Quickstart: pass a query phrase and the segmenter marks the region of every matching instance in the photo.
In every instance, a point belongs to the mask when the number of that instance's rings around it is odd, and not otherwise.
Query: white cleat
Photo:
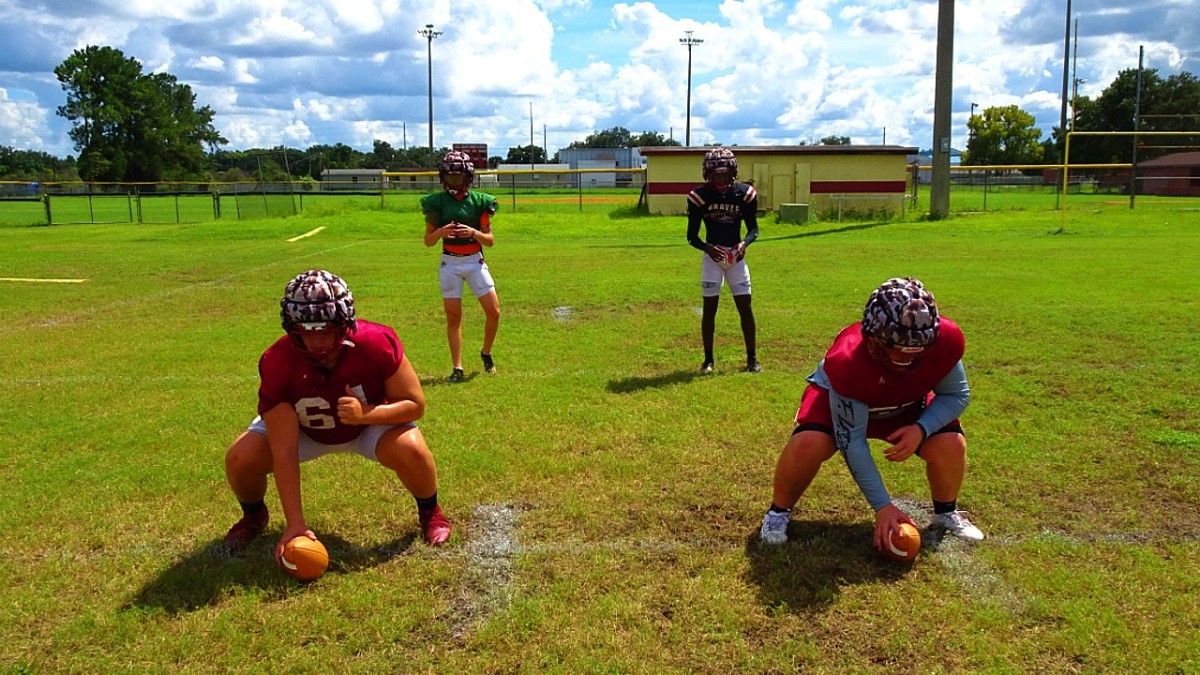
[[[965,516],[965,511],[954,511],[942,514],[934,514],[933,523],[942,527],[951,534],[962,539],[976,542],[981,541],[986,537],[981,530],[972,524]]]

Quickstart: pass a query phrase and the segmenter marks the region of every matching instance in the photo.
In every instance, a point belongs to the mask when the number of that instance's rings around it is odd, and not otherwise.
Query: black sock
[[[435,491],[432,496],[425,498],[415,498],[419,510],[424,511],[430,510],[438,506],[437,492]]]
[[[775,513],[790,513],[791,509],[786,509],[779,507],[772,502],[768,512]]]
[[[251,516],[256,514],[266,508],[264,500],[259,500],[259,501],[252,503],[239,502],[245,516]]]
[[[714,359],[712,350],[706,350],[704,358],[706,363],[713,363]]]
[[[756,356],[756,351],[751,350],[747,352],[747,362],[752,363],[757,361]]]
[[[934,511],[935,514],[941,514],[950,513],[956,511],[956,499],[948,502],[940,502],[933,499]]]

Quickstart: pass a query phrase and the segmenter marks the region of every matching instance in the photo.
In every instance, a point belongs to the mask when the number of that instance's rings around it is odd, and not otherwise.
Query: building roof
[[[749,155],[843,154],[894,154],[907,155],[917,153],[918,148],[914,147],[886,145],[801,145],[799,146],[726,146],[738,156]],[[637,148],[642,156],[673,156],[702,155],[713,148],[708,146],[692,147],[670,146],[644,146]]]
[[[384,169],[371,169],[360,168],[356,169],[324,169],[322,172],[323,175],[336,176],[363,175],[376,175],[384,173]]]
[[[1149,160],[1137,162],[1139,167],[1169,167],[1186,166],[1191,167],[1200,166],[1200,152],[1199,151],[1187,152],[1175,153]]]

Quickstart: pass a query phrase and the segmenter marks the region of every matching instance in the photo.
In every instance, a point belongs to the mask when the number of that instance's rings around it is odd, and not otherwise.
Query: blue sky
[[[76,153],[66,133],[70,125],[54,113],[66,97],[51,71],[74,51],[88,45],[110,45],[141,62],[146,72],[171,72],[216,112],[215,125],[234,149],[343,143],[368,151],[376,138],[400,147],[428,143],[427,41],[416,32],[428,22],[444,33],[433,42],[435,145],[483,141],[494,156],[530,142],[531,106],[535,143],[554,151],[597,130],[621,126],[634,132],[653,131],[684,141],[686,118],[687,49],[678,41],[689,31],[704,42],[693,47],[691,144],[782,145],[846,135],[854,142],[931,146],[937,0],[748,0],[597,3],[586,0],[306,0],[122,0],[0,1],[0,32],[7,42],[0,54],[0,145],[64,155]],[[963,146],[970,106],[1017,105],[1033,114],[1046,136],[1060,118],[1066,0],[958,0],[955,10],[954,145]],[[1078,71],[1081,95],[1096,95],[1123,69],[1136,68],[1138,47],[1146,47],[1147,65],[1165,77],[1184,71],[1200,74],[1200,0],[1073,0],[1073,17],[1079,20]]]

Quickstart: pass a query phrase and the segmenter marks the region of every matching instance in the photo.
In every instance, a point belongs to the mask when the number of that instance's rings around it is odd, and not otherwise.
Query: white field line
[[[88,279],[63,279],[41,278],[24,278],[0,277],[0,282],[31,283],[44,283],[67,284],[73,284],[84,283]]]
[[[271,262],[216,279],[184,285],[179,287],[92,306],[88,309],[40,321],[36,320],[21,322],[0,324],[0,334],[13,333],[30,329],[53,328],[74,323],[98,315],[108,315],[117,310],[159,301],[200,288],[216,287],[236,279],[257,274],[265,270],[292,264],[297,261],[325,255],[329,253],[376,242],[374,240],[364,240]],[[288,280],[280,278],[280,287]]]
[[[289,243],[293,243],[302,239],[313,236],[319,233],[325,229],[325,226],[320,226],[308,232],[291,238],[286,240]]]
[[[1004,582],[998,573],[985,561],[970,553],[975,546],[988,544],[987,538],[981,544],[962,541],[940,529],[929,529],[933,511],[922,502],[906,498],[898,498],[893,501],[916,522],[922,533],[922,555],[933,555],[955,582],[965,591],[964,595],[978,602],[998,604],[1010,612],[1017,614],[1024,612],[1027,607],[1027,600],[1012,587]]]
[[[196,375],[192,376],[166,375],[155,376],[118,374],[108,375],[85,374],[65,376],[19,377],[0,377],[0,386],[13,386],[54,387],[90,385],[154,383],[178,383],[191,385],[211,383],[230,384],[252,383],[259,381],[258,375],[252,373],[245,375]]]
[[[512,581],[514,560],[517,554],[517,511],[509,504],[488,504],[475,506],[468,528],[471,534],[461,555],[467,557],[468,578],[461,585],[451,606],[450,622],[453,636],[459,638],[471,632],[474,628],[487,622],[490,617],[505,610],[511,602],[514,594]]]

